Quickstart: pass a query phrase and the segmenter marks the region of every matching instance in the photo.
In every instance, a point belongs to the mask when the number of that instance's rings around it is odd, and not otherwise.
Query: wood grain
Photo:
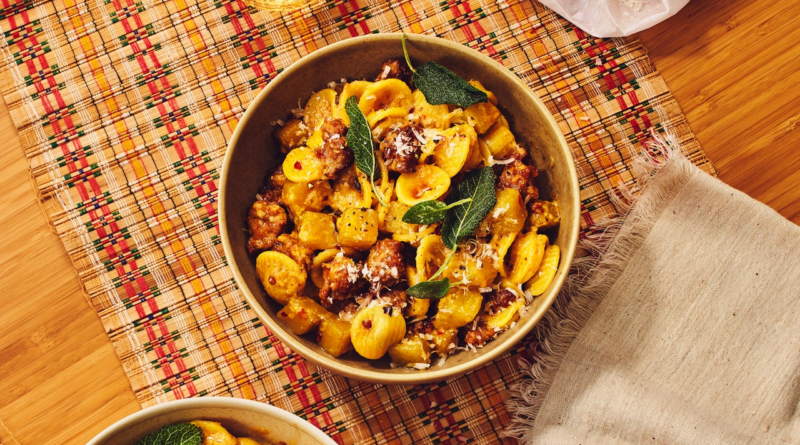
[[[0,154],[0,240],[0,363],[0,444],[81,444],[115,421],[140,408],[97,317],[84,298],[76,275],[60,241],[50,230],[28,178],[27,164],[4,103],[0,110],[0,134],[6,146]],[[678,15],[639,36],[687,115],[687,119],[723,180],[771,206],[791,220],[800,223],[800,143],[800,47],[800,2],[758,2],[754,0],[694,0]]]

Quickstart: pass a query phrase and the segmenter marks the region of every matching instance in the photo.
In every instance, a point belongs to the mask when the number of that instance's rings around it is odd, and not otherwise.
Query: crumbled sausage
[[[338,300],[346,300],[354,297],[364,291],[367,287],[367,283],[360,274],[361,267],[350,258],[343,255],[337,256],[330,262],[323,265],[323,279],[324,283],[319,292],[319,297],[321,304],[327,308],[333,308]]]
[[[538,176],[538,172],[535,167],[526,165],[522,161],[515,159],[514,161],[506,165],[498,179],[498,188],[501,189],[513,188],[519,191],[524,200],[538,198],[538,190],[533,183],[534,179]]]
[[[307,246],[294,235],[286,234],[281,234],[277,239],[272,250],[285,254],[291,258],[302,268],[307,272],[311,268],[313,250]]]
[[[404,61],[397,59],[392,59],[384,62],[381,67],[379,75],[376,77],[376,81],[378,81],[391,78],[398,79],[408,84],[412,77],[412,73]]]
[[[371,249],[366,264],[364,275],[370,283],[373,290],[391,287],[399,282],[405,271],[405,262],[403,254],[403,243],[389,238],[378,241]]]
[[[487,314],[493,315],[512,304],[518,298],[516,294],[508,289],[503,289],[505,290],[494,291],[486,298],[487,302],[485,307]]]
[[[419,157],[421,153],[421,140],[422,128],[415,124],[409,124],[397,129],[390,131],[381,142],[379,148],[386,163],[387,169],[401,173],[408,172],[413,172],[418,162]]]
[[[262,187],[258,192],[257,199],[261,201],[265,201],[279,204],[283,204],[281,196],[283,186],[288,180],[285,176],[281,165],[277,165],[266,178]]]
[[[315,150],[317,157],[323,161],[325,177],[334,178],[338,172],[346,168],[354,162],[354,155],[351,149],[346,146],[346,136],[347,128],[341,119],[327,117],[324,121],[321,127],[323,144]]]
[[[434,331],[433,319],[427,317],[426,319],[412,323],[408,324],[407,331],[407,335],[421,335],[432,334]]]
[[[470,324],[463,328],[465,332],[464,340],[467,345],[471,345],[475,347],[480,347],[484,345],[495,337],[500,332],[488,327],[485,320],[482,316],[478,316],[472,324]]]
[[[248,253],[252,255],[259,252],[272,248],[276,241],[278,235],[282,233],[287,223],[287,215],[285,210],[279,205],[273,202],[263,201],[256,201],[250,209],[248,217],[249,232],[251,236],[248,240],[247,245]]]
[[[400,289],[392,289],[390,290],[381,292],[380,298],[392,306],[402,309],[407,305],[408,297],[405,291]]]

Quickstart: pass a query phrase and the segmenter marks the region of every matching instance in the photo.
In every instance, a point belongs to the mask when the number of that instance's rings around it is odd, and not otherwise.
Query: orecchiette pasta
[[[277,317],[295,335],[315,335],[320,348],[336,358],[352,352],[370,360],[389,354],[394,366],[426,369],[437,355],[443,359],[457,350],[478,348],[513,325],[526,301],[521,290],[530,298],[545,293],[555,278],[561,251],[548,240],[561,220],[557,202],[539,198],[535,184],[536,170],[515,137],[495,95],[476,79],[469,82],[489,98],[464,109],[450,104],[432,105],[421,91],[413,89],[401,70],[392,70],[396,60],[375,82],[366,80],[332,82],[328,88],[313,93],[301,110],[297,109],[271,134],[286,156],[278,169],[269,175],[248,217],[251,236],[248,246],[256,256],[256,272],[268,296],[283,305]],[[443,222],[420,225],[402,221],[411,206],[428,201],[444,201],[467,172],[491,165],[498,179],[495,185],[496,203],[472,233],[451,250],[442,242]],[[345,104],[353,96],[372,134],[377,172],[371,179],[356,166],[350,143],[350,121]],[[406,289],[434,277],[449,280],[450,290],[438,301],[408,296]]]

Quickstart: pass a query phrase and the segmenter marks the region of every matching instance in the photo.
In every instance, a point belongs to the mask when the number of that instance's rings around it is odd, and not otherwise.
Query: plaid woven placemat
[[[244,302],[225,263],[217,225],[217,182],[228,139],[245,108],[261,89],[292,62],[326,44],[368,33],[399,31],[435,34],[486,53],[528,82],[555,115],[575,155],[580,178],[584,234],[589,233],[593,223],[616,213],[607,196],[621,181],[638,190],[628,162],[653,131],[677,137],[689,158],[713,173],[674,99],[636,39],[594,39],[535,2],[510,0],[317,1],[299,11],[282,15],[248,9],[243,1],[217,0],[28,0],[15,2],[3,0],[0,21],[3,34],[0,85],[27,155],[38,191],[116,350],[139,400],[146,406],[173,399],[207,395],[226,395],[262,400],[305,417],[341,443],[495,443],[509,416],[504,405],[510,387],[522,378],[517,360],[527,357],[533,341],[524,341],[499,361],[459,379],[418,387],[390,387],[345,380],[304,361],[270,334]]]

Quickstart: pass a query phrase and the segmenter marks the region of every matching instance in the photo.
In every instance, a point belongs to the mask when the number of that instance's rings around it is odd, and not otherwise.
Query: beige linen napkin
[[[680,155],[672,154],[645,188],[627,214],[589,247],[597,255],[580,259],[574,267],[575,273],[546,320],[535,328],[541,352],[529,367],[533,378],[520,386],[511,407],[515,417],[507,432],[525,444],[800,444],[800,229],[766,206],[697,169]]]

